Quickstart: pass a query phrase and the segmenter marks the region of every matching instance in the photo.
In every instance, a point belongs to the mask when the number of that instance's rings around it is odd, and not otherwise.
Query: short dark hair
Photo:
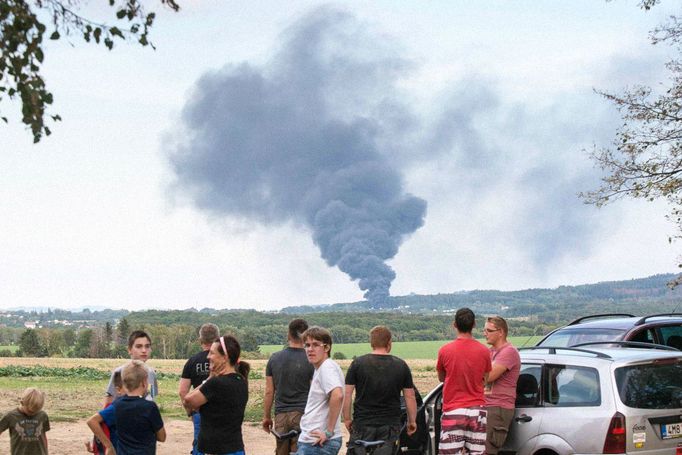
[[[128,340],[128,348],[130,349],[134,346],[134,341],[139,338],[147,338],[149,341],[151,345],[152,342],[150,337],[145,331],[139,330],[135,330],[129,335]]]
[[[374,326],[370,331],[370,344],[372,348],[387,348],[392,338],[391,331],[387,327],[383,326]]]
[[[455,315],[455,319],[454,323],[458,331],[464,333],[470,333],[475,325],[475,317],[474,313],[471,309],[467,308],[461,308],[457,310]]]
[[[320,342],[330,347],[328,353],[331,358],[332,346],[332,338],[330,333],[327,329],[317,326],[311,326],[302,334],[302,338],[304,341],[309,338]]]
[[[288,334],[290,339],[296,341],[300,341],[303,334],[308,328],[308,324],[306,320],[298,318],[293,320],[289,323],[288,330]]]

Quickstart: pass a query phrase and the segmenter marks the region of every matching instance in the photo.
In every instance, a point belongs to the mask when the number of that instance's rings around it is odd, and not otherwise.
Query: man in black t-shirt
[[[390,330],[383,326],[376,326],[370,332],[371,353],[356,358],[351,364],[347,372],[343,410],[344,423],[350,434],[347,454],[352,455],[365,453],[363,448],[356,448],[355,440],[385,440],[386,444],[374,452],[375,455],[388,455],[393,454],[400,435],[400,420],[401,416],[400,393],[404,396],[407,413],[407,433],[411,436],[416,430],[416,401],[411,372],[407,364],[400,358],[390,355],[392,344]],[[356,397],[351,418],[351,405],[354,390]]]
[[[184,366],[179,386],[179,394],[181,403],[191,388],[196,388],[209,377],[209,363],[207,356],[212,344],[220,337],[218,325],[207,323],[201,326],[199,330],[199,341],[202,347],[202,351],[194,355],[188,360]],[[194,412],[189,416],[192,418],[194,426],[194,435],[192,455],[203,455],[197,448],[198,435],[200,424],[200,416],[199,412]]]
[[[307,322],[302,319],[295,319],[290,322],[287,336],[288,347],[272,355],[269,360],[266,367],[266,387],[264,399],[264,413],[262,423],[264,431],[269,432],[274,425],[271,417],[273,401],[275,405],[275,413],[274,430],[280,434],[295,430],[300,431],[300,421],[305,409],[311,381],[315,370],[312,364],[308,361],[301,336],[308,328]],[[284,441],[277,441],[276,455],[286,455],[297,450],[297,438]]]

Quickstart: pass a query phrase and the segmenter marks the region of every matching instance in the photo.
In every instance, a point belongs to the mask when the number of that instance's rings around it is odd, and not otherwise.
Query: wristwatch
[[[334,432],[331,432],[327,430],[326,429],[324,433],[326,438],[329,439],[334,435]]]

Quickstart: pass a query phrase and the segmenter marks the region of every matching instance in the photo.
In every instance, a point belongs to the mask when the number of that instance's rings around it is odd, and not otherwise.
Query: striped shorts
[[[458,454],[463,451],[465,453],[485,455],[485,451],[487,413],[485,407],[472,407],[470,408],[460,408],[449,411],[442,414],[441,423],[441,431],[438,455]]]

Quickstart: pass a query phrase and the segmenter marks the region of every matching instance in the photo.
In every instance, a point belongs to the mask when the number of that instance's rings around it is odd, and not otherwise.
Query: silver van
[[[502,454],[536,455],[609,454],[682,455],[682,352],[671,350],[612,347],[566,348],[534,347],[520,350],[522,364],[518,385],[515,417]],[[442,383],[424,398],[425,421],[430,437],[419,453],[423,455],[437,455],[442,407]]]

